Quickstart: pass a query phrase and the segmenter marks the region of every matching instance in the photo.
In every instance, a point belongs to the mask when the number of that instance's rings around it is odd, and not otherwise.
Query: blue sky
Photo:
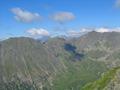
[[[120,0],[2,0],[0,4],[1,8],[0,9],[0,38],[12,37],[21,36],[32,36],[39,35],[43,36],[50,35],[58,35],[67,34],[69,31],[74,34],[81,31],[82,29],[80,28],[101,28],[105,27],[110,28],[116,28],[120,27]]]

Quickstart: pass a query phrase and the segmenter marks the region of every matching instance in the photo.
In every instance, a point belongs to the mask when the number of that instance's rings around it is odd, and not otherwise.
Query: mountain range
[[[76,38],[72,38],[68,39],[60,37],[49,38],[43,42],[42,41],[27,37],[9,38],[10,39],[0,41],[0,90],[119,90],[120,86],[120,37],[120,33],[116,32],[107,32],[101,33],[94,31],[93,31]]]

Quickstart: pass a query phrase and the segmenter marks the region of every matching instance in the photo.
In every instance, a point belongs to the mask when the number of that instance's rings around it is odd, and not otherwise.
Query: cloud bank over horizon
[[[42,28],[32,28],[26,31],[29,35],[34,37],[35,36],[49,36],[50,34],[46,29]]]

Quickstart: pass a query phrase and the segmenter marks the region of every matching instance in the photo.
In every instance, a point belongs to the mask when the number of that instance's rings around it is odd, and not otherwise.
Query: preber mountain
[[[26,37],[12,38],[6,40],[0,41],[0,90],[119,90],[120,86],[120,37],[120,33],[116,32],[109,32],[101,33],[93,31],[79,37],[75,38],[66,38],[58,37],[50,38],[46,41],[44,42],[30,38]]]

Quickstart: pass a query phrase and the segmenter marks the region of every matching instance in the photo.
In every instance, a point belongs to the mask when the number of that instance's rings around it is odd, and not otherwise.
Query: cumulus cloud
[[[75,15],[71,12],[56,12],[58,13],[53,13],[55,14],[51,15],[52,20],[53,20],[59,23],[63,23],[74,20],[75,19]]]
[[[46,29],[40,28],[34,28],[27,30],[27,33],[32,36],[49,36],[50,34]]]
[[[120,0],[116,0],[115,5],[116,7],[120,7]]]
[[[38,13],[34,13],[27,11],[23,10],[20,8],[13,8],[11,9],[12,13],[16,16],[14,16],[17,21],[27,22],[31,22],[36,21],[41,19],[41,17]]]

